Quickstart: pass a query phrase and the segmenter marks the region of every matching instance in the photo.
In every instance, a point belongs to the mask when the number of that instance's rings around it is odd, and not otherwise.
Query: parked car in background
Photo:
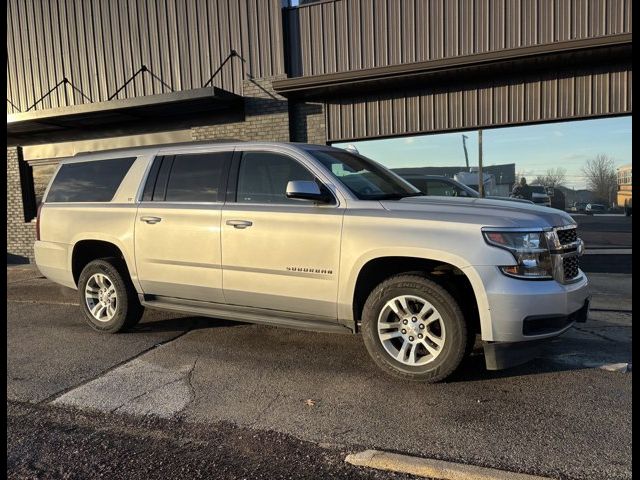
[[[587,207],[587,202],[574,202],[570,209],[571,212],[578,213],[585,213],[586,205]]]
[[[404,179],[420,190],[424,195],[431,196],[463,197],[480,198],[479,192],[468,186],[461,183],[454,179],[443,176],[408,173],[406,174],[398,174]],[[496,196],[486,196],[485,198],[500,200],[520,202],[532,204],[533,202],[528,200]]]
[[[529,187],[531,190],[533,203],[546,206],[551,207],[551,198],[548,191],[547,187],[540,185],[530,185]]]
[[[585,213],[588,215],[592,215],[598,213],[603,214],[601,213],[605,213],[607,209],[604,205],[600,204],[588,203],[585,209]]]

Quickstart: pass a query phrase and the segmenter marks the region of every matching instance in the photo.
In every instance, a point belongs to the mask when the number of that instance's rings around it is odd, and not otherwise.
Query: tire
[[[117,333],[134,327],[141,319],[144,309],[138,300],[137,293],[129,277],[126,265],[120,258],[105,258],[92,261],[81,272],[78,283],[78,289],[81,307],[87,322],[95,330],[107,333]],[[102,296],[104,292],[108,290],[110,301],[100,302],[98,295]],[[97,309],[99,319],[91,312],[90,305]],[[89,291],[94,294],[87,297]]]
[[[409,274],[400,274],[389,278],[377,286],[371,293],[365,303],[362,315],[362,334],[365,345],[374,362],[386,373],[398,378],[415,382],[432,383],[442,381],[453,373],[470,350],[469,346],[473,345],[474,335],[465,320],[461,309],[454,299],[444,288],[424,276]],[[408,357],[401,352],[407,342]],[[419,315],[417,311],[426,309],[425,315]],[[383,341],[380,335],[394,338]],[[393,329],[385,329],[384,325],[394,325]],[[398,299],[404,298],[404,307]],[[422,335],[422,341],[413,335]],[[392,304],[401,314],[396,313]],[[401,354],[405,361],[399,360]]]

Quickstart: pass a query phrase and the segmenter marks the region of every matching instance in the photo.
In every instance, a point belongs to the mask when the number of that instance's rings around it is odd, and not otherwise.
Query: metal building
[[[11,0],[7,1],[7,86],[8,258],[30,259],[35,232],[34,218],[42,174],[58,161],[77,152],[140,144],[220,138],[262,139],[322,143],[632,114],[631,63],[632,0],[310,0],[294,7],[284,0]]]

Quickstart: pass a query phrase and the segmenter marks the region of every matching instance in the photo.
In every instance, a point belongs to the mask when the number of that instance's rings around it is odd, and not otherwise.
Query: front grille
[[[565,280],[570,280],[578,276],[579,272],[579,262],[577,256],[570,256],[572,257],[567,257],[563,259],[563,265]]]
[[[563,245],[569,244],[577,241],[577,231],[576,227],[571,229],[567,229],[557,230],[557,233],[560,244]]]

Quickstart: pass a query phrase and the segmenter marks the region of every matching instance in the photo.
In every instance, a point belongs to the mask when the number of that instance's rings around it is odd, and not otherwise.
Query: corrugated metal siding
[[[609,71],[578,73],[569,77],[547,75],[498,85],[477,85],[461,88],[379,95],[363,98],[334,100],[327,103],[327,133],[329,142],[410,134],[439,132],[477,128],[624,114],[632,112],[631,85],[632,72],[630,68]]]
[[[238,93],[242,90],[243,70],[256,78],[276,76],[284,73],[281,5],[279,0],[8,0],[7,5],[7,98],[23,112],[65,77],[93,101],[105,101],[144,64],[156,75],[176,91],[202,87],[233,48],[246,60],[245,66],[236,58],[228,62],[213,82],[215,86]],[[118,94],[118,98],[165,93],[169,90],[147,73],[142,73]],[[43,109],[89,102],[80,93],[67,86],[58,89],[34,109]],[[14,113],[18,111],[7,102],[7,113]]]
[[[292,43],[291,76],[316,75],[480,53],[491,51],[631,32],[632,0],[335,0],[288,9],[287,13]]]

